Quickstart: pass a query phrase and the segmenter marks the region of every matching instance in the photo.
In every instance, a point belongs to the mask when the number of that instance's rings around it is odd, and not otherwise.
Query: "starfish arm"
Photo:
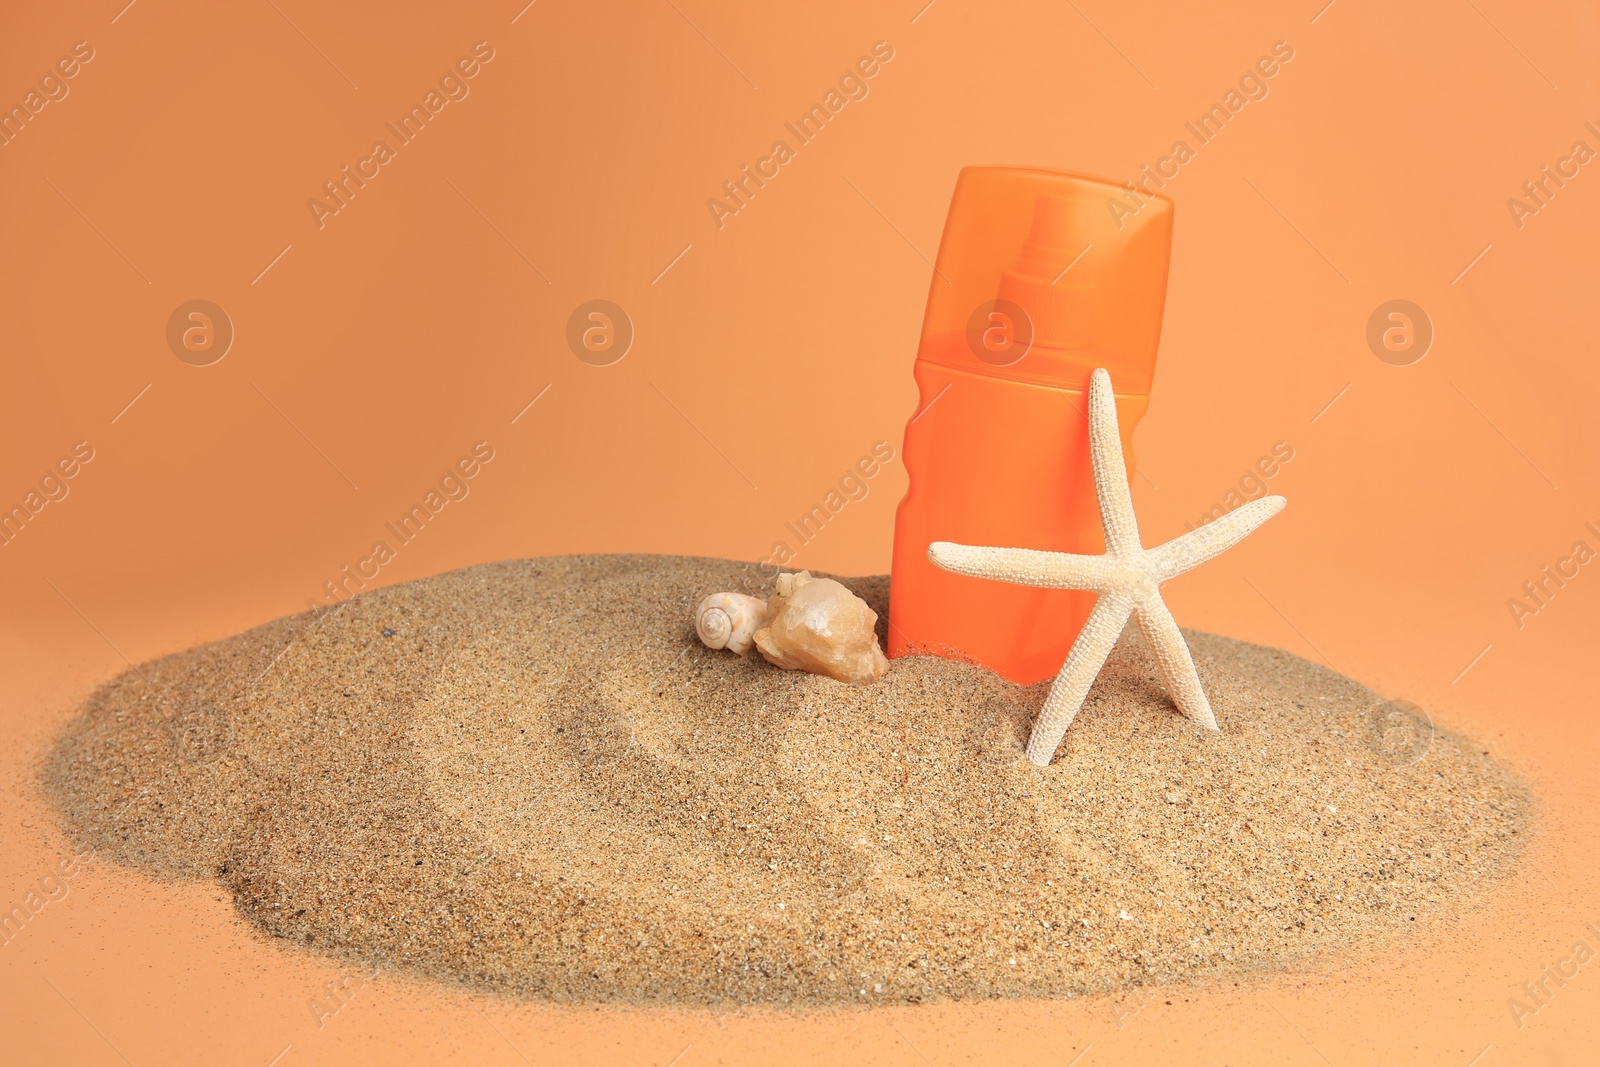
[[[1181,536],[1150,551],[1151,561],[1159,581],[1166,581],[1205,562],[1230,548],[1283,509],[1286,504],[1285,497],[1274,495],[1251,502],[1206,525]]]
[[[1187,645],[1172,615],[1160,597],[1156,595],[1141,603],[1135,611],[1135,616],[1146,643],[1157,659],[1166,688],[1181,713],[1202,727],[1215,731],[1219,728],[1198,677]]]
[[[1108,553],[1115,555],[1125,555],[1139,550],[1140,542],[1122,446],[1111,381],[1105,369],[1096,369],[1091,378],[1089,401],[1090,451],[1097,496]]]
[[[1101,596],[1075,642],[1032,728],[1026,752],[1030,761],[1041,768],[1049,764],[1133,610],[1131,602],[1115,596]]]
[[[1114,580],[1105,557],[1020,549],[968,546],[946,542],[935,542],[929,545],[928,557],[938,567],[961,575],[1045,588],[1102,591]]]

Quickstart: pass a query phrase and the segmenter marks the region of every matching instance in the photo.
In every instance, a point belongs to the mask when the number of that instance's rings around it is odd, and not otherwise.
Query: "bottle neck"
[[[925,338],[917,354],[918,361],[982,377],[1087,394],[1093,370],[1104,367],[1111,375],[1114,392],[1120,395],[1149,395],[1154,368],[1142,361],[1091,348],[1057,349],[1042,345],[1030,345],[1025,348],[1000,334],[996,326],[996,334],[988,340],[979,335],[975,344],[965,335]]]

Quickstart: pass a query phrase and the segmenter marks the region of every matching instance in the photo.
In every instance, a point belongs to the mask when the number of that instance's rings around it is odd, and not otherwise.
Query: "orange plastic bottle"
[[[906,428],[903,452],[910,487],[897,512],[890,598],[889,655],[934,654],[978,663],[1021,685],[1056,675],[1094,604],[1094,593],[1017,586],[950,574],[926,559],[932,541],[1097,554],[1104,550],[1088,452],[1087,393],[1091,371],[1104,366],[1111,376],[1130,479],[1133,473],[1132,432],[1148,406],[1166,292],[1173,211],[1171,201],[1104,180],[1040,169],[971,166],[960,173],[940,247],[915,366],[921,399]]]

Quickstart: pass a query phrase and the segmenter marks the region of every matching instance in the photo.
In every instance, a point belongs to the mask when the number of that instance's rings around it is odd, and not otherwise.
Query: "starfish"
[[[1072,647],[1033,726],[1025,753],[1040,768],[1049,764],[1131,615],[1156,657],[1165,685],[1179,711],[1205,729],[1219,730],[1183,636],[1159,593],[1160,584],[1224,552],[1284,508],[1286,499],[1276,495],[1255,500],[1202,527],[1150,550],[1141,545],[1125,466],[1109,374],[1098,368],[1092,375],[1089,396],[1089,428],[1091,461],[1107,551],[1100,557],[1016,548],[978,547],[935,541],[927,553],[936,566],[962,575],[1054,589],[1088,590],[1098,594],[1095,606]]]

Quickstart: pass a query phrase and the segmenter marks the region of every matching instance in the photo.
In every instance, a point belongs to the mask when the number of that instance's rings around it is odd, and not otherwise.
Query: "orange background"
[[[4,816],[0,821],[0,904],[16,901],[69,850],[30,784],[37,755],[90,689],[128,665],[302,609],[480,438],[497,457],[376,580],[388,584],[500,557],[627,550],[758,558],[879,439],[896,445],[916,401],[909,365],[956,170],[978,162],[1033,164],[1132,179],[1281,39],[1295,57],[1165,188],[1178,207],[1165,333],[1134,491],[1146,537],[1164,540],[1200,518],[1280,439],[1296,454],[1270,484],[1291,507],[1249,542],[1167,590],[1183,624],[1284,647],[1430,709],[1437,723],[1475,736],[1536,789],[1544,814],[1522,868],[1491,902],[1366,968],[1103,1000],[906,1008],[805,1019],[746,1011],[719,1018],[489,1004],[380,977],[319,1031],[305,1005],[337,973],[320,960],[261,942],[210,885],[161,885],[95,861],[0,954],[5,1062],[268,1064],[429,1061],[455,1053],[486,1063],[734,1062],[1106,1064],[1152,1055],[1211,1063],[1592,1063],[1600,1033],[1600,974],[1584,970],[1519,1030],[1505,1001],[1599,925],[1595,700],[1600,581],[1587,567],[1519,629],[1506,602],[1600,523],[1594,304],[1600,180],[1591,162],[1519,229],[1505,202],[1581,139],[1600,149],[1600,17],[1591,3],[1199,4],[1161,13],[1105,3],[810,5],[786,11],[697,0],[338,6],[270,0],[228,4],[11,4],[0,39],[0,102],[17,101],[80,39],[96,54],[0,155],[0,505],[18,501],[75,441],[88,439],[96,456],[0,555]],[[895,50],[869,87],[720,230],[705,205],[880,39]],[[495,50],[469,87],[319,231],[306,205],[480,39]],[[884,571],[904,471],[894,462],[799,555],[796,565],[856,573]],[[624,306],[637,332],[628,356],[609,368],[581,363],[563,340],[568,313],[593,297]],[[1368,314],[1395,297],[1423,306],[1436,333],[1425,359],[1404,368],[1379,362],[1364,340]],[[204,368],[179,361],[164,339],[172,309],[197,297],[225,308],[237,335],[225,359]]]

